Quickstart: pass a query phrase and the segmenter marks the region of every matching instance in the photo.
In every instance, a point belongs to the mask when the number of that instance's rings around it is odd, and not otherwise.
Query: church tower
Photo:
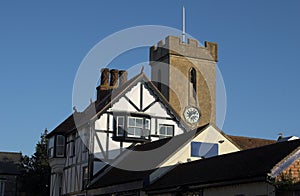
[[[216,63],[218,59],[217,43],[205,42],[205,46],[200,46],[197,40],[192,39],[188,39],[187,43],[183,43],[179,37],[169,36],[164,40],[160,41],[157,45],[150,48],[151,79],[155,83],[157,87],[181,117],[189,124],[191,128],[197,127],[209,123],[216,124]],[[198,114],[200,118],[196,118]]]

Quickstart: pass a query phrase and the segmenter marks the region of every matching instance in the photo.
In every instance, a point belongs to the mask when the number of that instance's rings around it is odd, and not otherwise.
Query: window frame
[[[118,141],[132,142],[135,141],[146,141],[150,140],[151,134],[151,120],[152,120],[150,115],[140,114],[125,112],[121,112],[117,113],[114,113],[114,122],[113,120],[114,125],[113,136],[113,140]],[[142,121],[142,126],[137,125],[136,119],[134,125],[129,125],[129,120],[130,118],[139,119],[143,120]],[[119,128],[121,124],[119,124],[119,118],[122,119],[123,117],[123,126],[120,127],[124,127],[124,134],[119,134]],[[134,128],[133,134],[128,134],[128,128]],[[136,134],[138,131],[134,129],[141,129],[141,133],[140,135]]]
[[[47,155],[48,159],[57,158],[64,158],[66,155],[66,147],[65,149],[66,143],[66,139],[64,135],[55,135],[48,139],[47,148]],[[58,144],[59,141],[63,141],[63,144]],[[59,140],[58,137],[62,137],[62,140]],[[61,152],[63,154],[57,154],[59,153],[57,152]],[[58,148],[61,148],[61,150],[59,151]]]
[[[55,156],[58,157],[65,157],[65,142],[66,144],[65,140],[65,137],[62,135],[56,135],[55,148],[56,149],[55,152]],[[58,144],[59,140],[58,137],[62,137],[63,144]],[[61,147],[62,149],[62,154],[58,154],[58,147]]]
[[[175,126],[171,124],[159,124],[159,128],[158,133],[160,139],[171,137],[173,137],[175,133]],[[168,132],[167,128],[169,127],[173,128],[172,129],[172,133],[171,135],[166,133]],[[161,132],[160,132],[162,127],[165,127],[165,133],[167,134],[161,134]]]
[[[125,132],[125,128],[124,130],[125,126],[125,116],[117,116],[117,120],[116,124],[117,122],[116,129],[116,135],[117,137],[121,137],[124,136]],[[122,118],[123,120],[123,122],[121,126],[119,124],[119,118]],[[119,127],[122,128],[123,128],[122,133],[119,133]]]
[[[144,118],[140,117],[138,117],[128,116],[127,119],[127,128],[126,133],[127,131],[127,137],[131,137],[138,138],[143,137],[143,130],[145,126],[144,122]],[[130,121],[132,121],[129,119],[134,119],[135,125],[130,125]],[[138,126],[137,120],[141,120],[142,121],[141,126]],[[131,135],[133,134],[129,134],[129,128],[133,129],[133,133],[135,134]],[[136,130],[140,130],[140,134],[136,134]]]
[[[52,136],[48,141],[47,149],[48,159],[54,158],[55,156],[55,137],[57,136]]]

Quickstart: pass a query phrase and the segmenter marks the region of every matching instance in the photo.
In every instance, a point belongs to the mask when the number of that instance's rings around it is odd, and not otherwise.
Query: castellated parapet
[[[163,40],[159,41],[157,45],[151,47],[150,50],[150,61],[160,61],[162,57],[167,56],[165,55],[170,54],[182,56],[194,58],[212,61],[218,62],[218,47],[217,43],[205,41],[205,46],[203,46],[199,45],[198,41],[194,39],[188,39],[187,43],[183,43],[180,38],[181,37],[172,36],[168,36]]]

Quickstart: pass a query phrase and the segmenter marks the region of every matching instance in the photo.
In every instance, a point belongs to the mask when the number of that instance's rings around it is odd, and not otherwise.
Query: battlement
[[[209,42],[205,41],[205,46],[201,46],[197,40],[193,39],[188,39],[187,43],[183,43],[179,37],[172,36],[168,36],[163,40],[159,41],[157,45],[151,47],[150,50],[150,61],[158,61],[167,55],[170,54],[182,56],[195,58],[213,61],[218,61],[218,52],[217,43]]]

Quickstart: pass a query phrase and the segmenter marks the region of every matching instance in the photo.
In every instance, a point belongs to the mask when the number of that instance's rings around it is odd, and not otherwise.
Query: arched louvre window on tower
[[[196,86],[197,86],[196,70],[193,68],[191,68],[189,72],[189,82],[188,86],[189,90],[189,105],[194,105],[196,104],[197,90]]]

